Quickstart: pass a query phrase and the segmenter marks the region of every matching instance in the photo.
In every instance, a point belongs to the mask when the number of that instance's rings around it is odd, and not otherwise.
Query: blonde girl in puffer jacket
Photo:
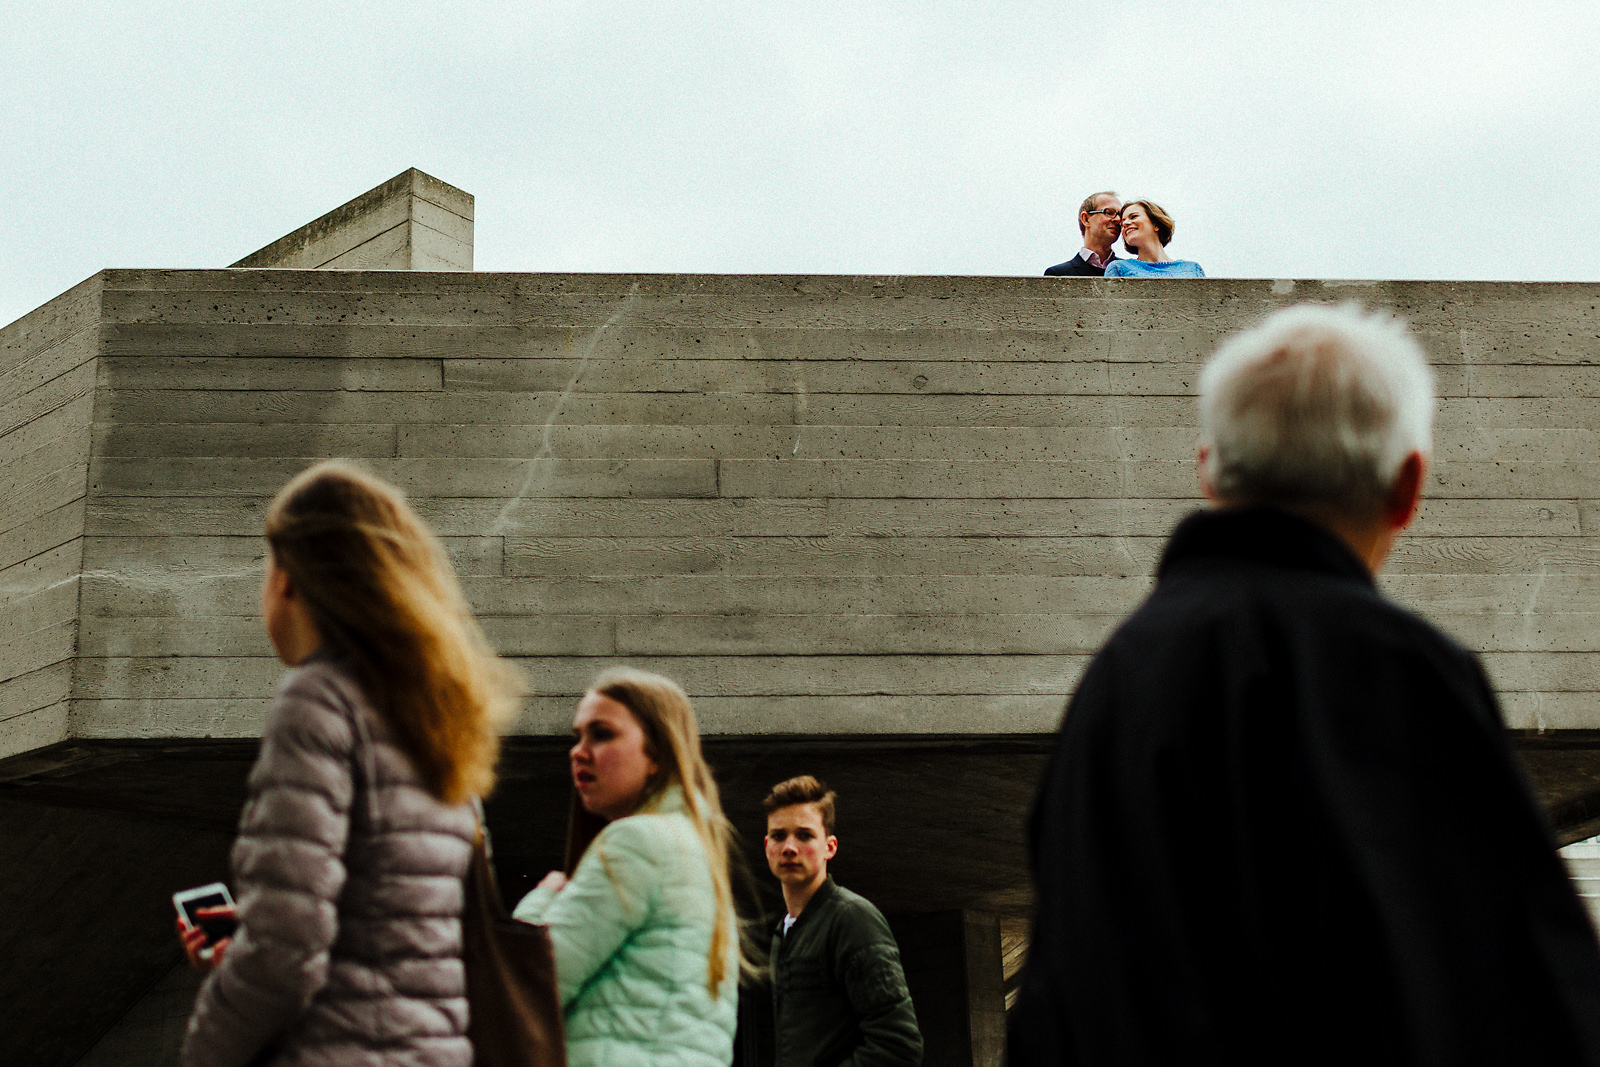
[[[515,907],[517,919],[549,925],[565,1016],[569,1067],[721,1067],[732,1061],[738,981],[744,964],[729,875],[730,834],[714,779],[702,755],[694,711],[682,688],[667,678],[640,670],[616,669],[600,676],[577,706],[570,757],[576,796],[569,833],[567,872],[552,872]]]
[[[200,931],[183,930],[185,946],[197,967],[210,971],[197,999],[182,1054],[185,1066],[395,1064],[423,1067],[471,1067],[461,949],[462,885],[477,825],[469,800],[490,790],[501,724],[515,710],[518,688],[514,674],[493,653],[473,619],[440,545],[394,487],[339,461],[305,471],[279,492],[267,513],[262,612],[271,643],[289,670],[268,713],[232,860],[239,929],[202,959]]]

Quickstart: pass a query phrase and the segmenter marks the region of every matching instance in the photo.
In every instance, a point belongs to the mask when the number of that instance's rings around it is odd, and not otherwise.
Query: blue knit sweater
[[[1186,260],[1175,260],[1164,262],[1146,262],[1135,259],[1119,259],[1107,265],[1105,277],[1156,277],[1203,278],[1205,275],[1198,262]]]

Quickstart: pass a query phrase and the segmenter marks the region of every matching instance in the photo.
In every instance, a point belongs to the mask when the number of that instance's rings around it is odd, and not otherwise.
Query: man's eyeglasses
[[[1112,219],[1119,219],[1121,214],[1121,209],[1103,208],[1089,210],[1086,214],[1090,215],[1103,214]]]

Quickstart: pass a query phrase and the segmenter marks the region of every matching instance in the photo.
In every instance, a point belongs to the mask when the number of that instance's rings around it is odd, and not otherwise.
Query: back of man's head
[[[1433,377],[1419,345],[1396,319],[1348,304],[1338,307],[1302,305],[1276,312],[1255,327],[1227,339],[1204,368],[1199,381],[1202,444],[1207,450],[1203,473],[1218,500],[1232,504],[1260,504],[1362,517],[1380,512],[1408,454],[1430,454],[1434,403]]]
[[[802,775],[781,782],[774,786],[763,802],[763,810],[768,814],[781,808],[802,804],[815,804],[822,818],[824,834],[831,836],[834,832],[835,812],[835,793],[815,777],[808,775]]]

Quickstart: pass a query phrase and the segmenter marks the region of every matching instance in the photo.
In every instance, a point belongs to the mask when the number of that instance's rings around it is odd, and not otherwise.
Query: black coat
[[[1021,993],[1010,1019],[1010,1065],[1435,1064],[1600,1064],[1600,949],[1505,737],[1493,693],[1474,658],[1432,626],[1380,596],[1363,564],[1333,535],[1283,512],[1199,512],[1180,523],[1167,548],[1153,594],[1095,656],[1072,699],[1030,822],[1039,905]]]
[[[1047,268],[1044,272],[1044,276],[1104,276],[1105,267],[1095,267],[1082,257],[1081,253],[1074,256],[1068,261]],[[1110,262],[1123,257],[1113,256]]]

